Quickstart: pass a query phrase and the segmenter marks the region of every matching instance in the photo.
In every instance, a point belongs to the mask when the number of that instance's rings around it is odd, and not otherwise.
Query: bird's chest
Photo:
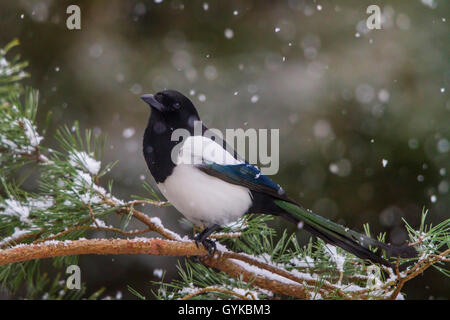
[[[195,224],[206,227],[215,224],[224,225],[237,220],[250,208],[252,201],[249,191],[247,188],[229,183],[217,178],[210,176],[191,165],[181,164],[174,167],[171,175],[166,178],[165,181],[157,184],[160,190],[170,203],[188,219]]]

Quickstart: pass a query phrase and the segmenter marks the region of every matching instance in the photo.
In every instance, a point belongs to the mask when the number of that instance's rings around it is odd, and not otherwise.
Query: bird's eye
[[[174,109],[180,109],[181,106],[180,103],[177,102],[172,105]]]

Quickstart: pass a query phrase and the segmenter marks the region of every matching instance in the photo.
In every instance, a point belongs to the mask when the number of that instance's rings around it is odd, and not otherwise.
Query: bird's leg
[[[218,230],[222,228],[219,225],[215,224],[213,226],[205,228],[203,231],[195,236],[194,239],[195,242],[197,247],[199,247],[199,243],[201,243],[207,250],[209,254],[210,255],[214,254],[216,250],[216,244],[214,240],[208,239],[208,235],[209,237],[213,232]]]

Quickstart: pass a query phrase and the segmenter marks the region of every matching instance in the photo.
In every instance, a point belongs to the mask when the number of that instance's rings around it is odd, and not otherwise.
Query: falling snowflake
[[[206,96],[204,94],[200,94],[199,93],[198,98],[200,102],[205,102],[206,100]]]
[[[129,128],[127,128],[123,130],[122,135],[123,137],[127,139],[133,137],[135,133],[135,129],[131,127]]]
[[[224,34],[227,39],[232,39],[234,36],[234,31],[232,29],[228,28],[226,30],[225,28]]]

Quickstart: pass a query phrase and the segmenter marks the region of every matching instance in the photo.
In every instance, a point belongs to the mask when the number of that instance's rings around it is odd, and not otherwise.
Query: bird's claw
[[[209,255],[212,256],[217,251],[217,247],[215,241],[208,239],[204,239],[202,243],[203,245],[207,250]]]
[[[195,235],[194,241],[198,249],[199,247],[199,243],[201,243],[205,248],[208,252],[209,256],[213,255],[217,250],[217,247],[215,241],[206,238],[201,240],[198,234],[196,237]]]

